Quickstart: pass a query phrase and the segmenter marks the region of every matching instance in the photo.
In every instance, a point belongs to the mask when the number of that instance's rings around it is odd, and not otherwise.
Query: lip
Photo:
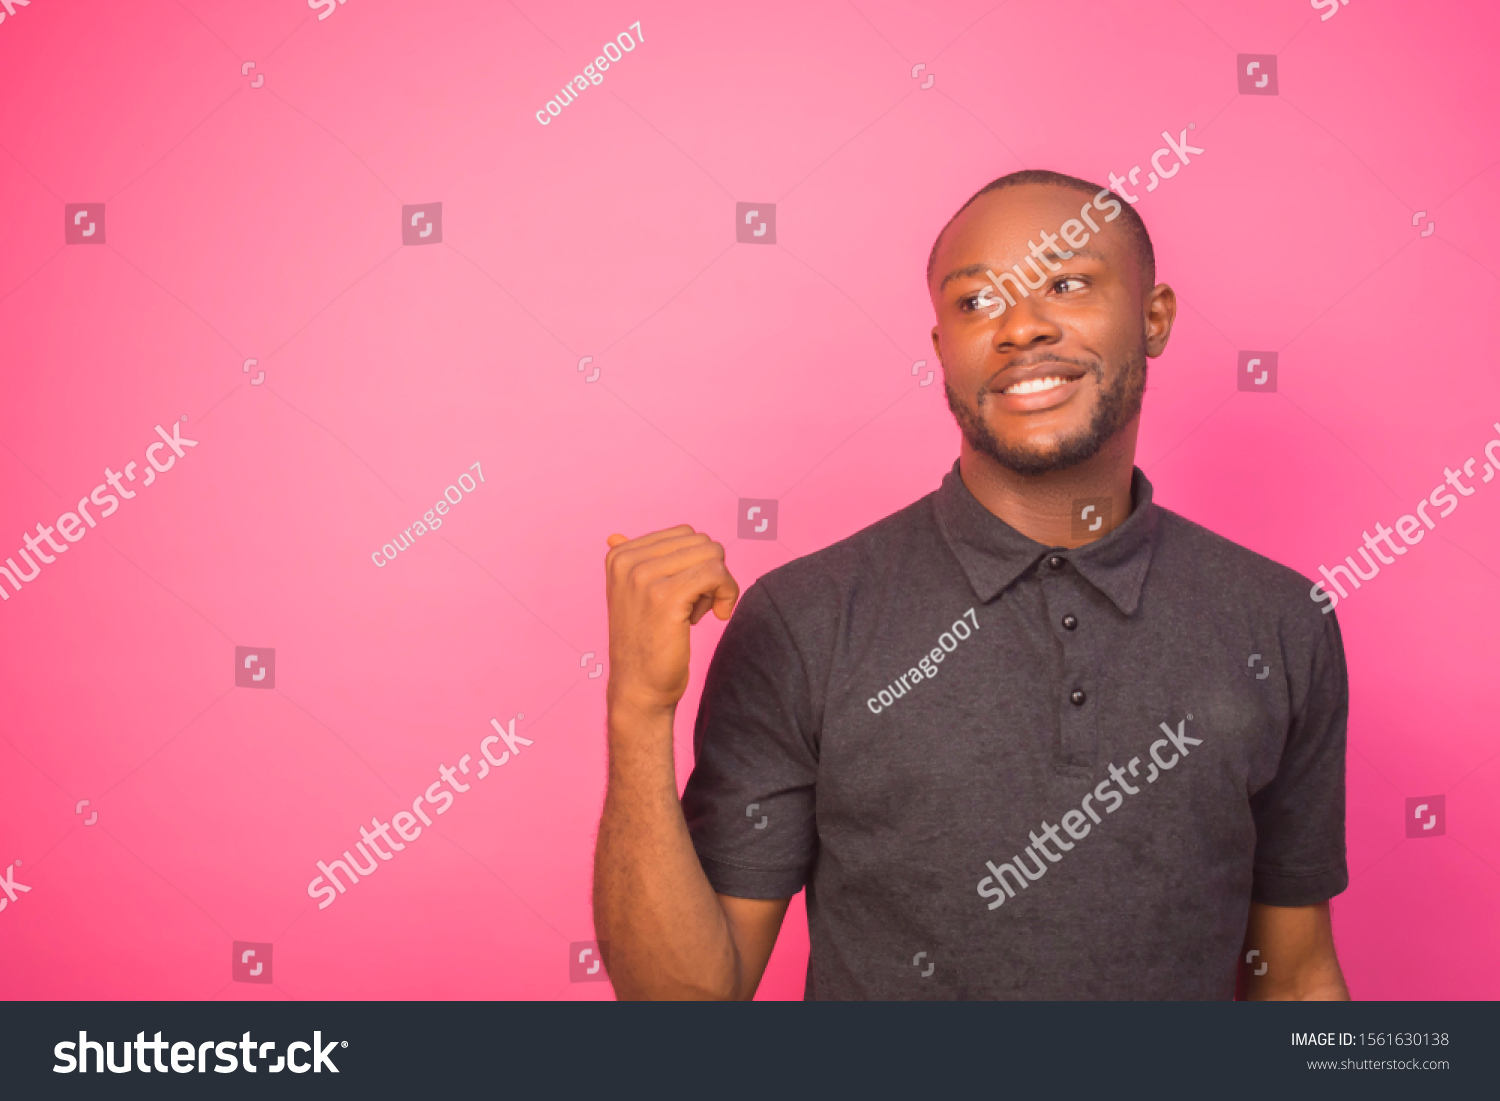
[[[988,394],[990,400],[1007,412],[1029,413],[1047,410],[1063,404],[1081,389],[1087,373],[1074,365],[1055,362],[1047,362],[1031,368],[1005,370],[996,377]],[[1006,394],[1003,390],[1018,383],[1051,377],[1068,380],[1048,390],[1023,394]]]

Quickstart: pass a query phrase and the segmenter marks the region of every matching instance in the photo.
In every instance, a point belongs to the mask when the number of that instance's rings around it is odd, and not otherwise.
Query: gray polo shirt
[[[1288,906],[1322,902],[1346,888],[1343,787],[1348,683],[1338,622],[1309,597],[1310,581],[1153,503],[1150,481],[1134,470],[1132,514],[1104,538],[1076,549],[1049,548],[1022,535],[985,509],[962,483],[956,462],[935,492],[838,543],[769,571],[743,593],[710,663],[695,724],[695,764],[681,801],[698,857],[715,891],[745,898],[788,898],[805,885],[811,948],[805,998],[1231,999],[1251,900]]]

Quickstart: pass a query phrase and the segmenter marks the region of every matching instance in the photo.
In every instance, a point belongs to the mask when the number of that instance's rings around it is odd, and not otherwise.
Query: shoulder
[[[826,622],[826,611],[851,605],[860,595],[898,581],[903,572],[930,561],[931,548],[939,533],[932,503],[932,492],[908,505],[819,550],[801,556],[765,572],[752,586],[769,598],[790,626],[811,614]]]
[[[1260,619],[1274,619],[1311,640],[1321,637],[1333,614],[1324,614],[1325,605],[1312,598],[1313,581],[1290,567],[1235,542],[1171,510],[1158,506],[1160,533],[1156,554],[1161,571],[1157,579],[1163,585],[1184,586],[1192,598],[1204,601],[1204,611],[1233,609]]]

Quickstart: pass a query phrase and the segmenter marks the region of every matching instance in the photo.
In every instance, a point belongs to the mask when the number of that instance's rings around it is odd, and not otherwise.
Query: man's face
[[[937,322],[933,330],[934,347],[943,366],[948,403],[969,446],[1015,472],[1030,475],[1066,469],[1089,458],[1139,415],[1148,358],[1164,350],[1176,308],[1169,286],[1145,287],[1127,232],[1104,220],[1112,208],[1096,209],[1088,194],[1055,185],[1029,184],[996,190],[978,199],[948,228],[939,247],[931,287]],[[1028,286],[1024,297],[1014,277],[1000,280],[1014,306],[985,274],[1014,273],[1018,264]],[[1083,247],[1072,247],[1057,236],[1071,219],[1073,240],[1089,235]],[[1089,229],[1079,210],[1086,205],[1098,231]]]

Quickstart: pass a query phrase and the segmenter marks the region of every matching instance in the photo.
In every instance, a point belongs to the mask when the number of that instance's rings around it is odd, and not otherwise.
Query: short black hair
[[[1059,186],[1092,196],[1104,190],[1115,197],[1122,208],[1121,216],[1122,228],[1128,233],[1144,279],[1143,286],[1147,289],[1155,285],[1155,270],[1154,251],[1150,237],[1143,221],[1131,203],[1097,184],[1080,178],[1048,170],[1028,169],[1013,172],[993,180],[971,196],[947,222],[934,241],[927,265],[927,277],[930,286],[939,245],[948,228],[959,215],[982,196],[990,192],[1016,186],[1031,184],[1043,184]]]

